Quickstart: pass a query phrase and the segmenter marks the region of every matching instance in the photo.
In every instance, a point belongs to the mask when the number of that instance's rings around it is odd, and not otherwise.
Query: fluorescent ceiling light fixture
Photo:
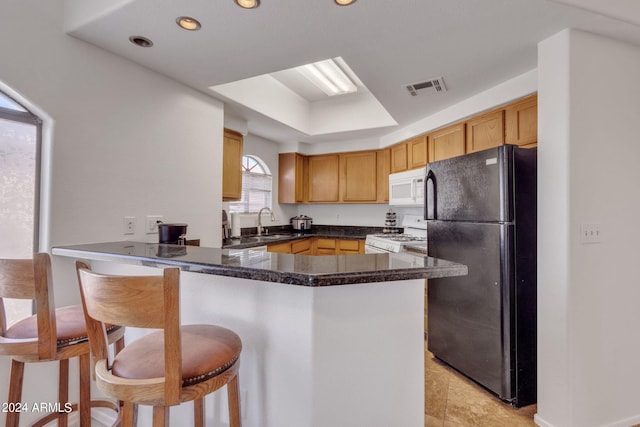
[[[332,96],[352,93],[357,91],[357,87],[353,82],[337,64],[332,58],[314,63],[301,66],[296,68],[299,72],[327,95]]]

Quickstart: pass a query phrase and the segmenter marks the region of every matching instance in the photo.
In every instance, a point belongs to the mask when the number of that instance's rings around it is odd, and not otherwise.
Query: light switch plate
[[[581,244],[600,243],[600,223],[582,223],[580,227],[581,238],[580,239]]]

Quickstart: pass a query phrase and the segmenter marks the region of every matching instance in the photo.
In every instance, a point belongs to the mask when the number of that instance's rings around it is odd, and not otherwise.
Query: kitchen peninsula
[[[424,352],[423,329],[425,278],[454,276],[468,274],[465,266],[447,261],[405,253],[323,256],[311,256],[145,243],[126,241],[57,247],[52,250],[53,255],[89,260],[94,270],[114,274],[159,274],[159,268],[174,266],[181,268],[181,298],[182,324],[211,323],[227,327],[237,332],[243,340],[240,373],[240,390],[244,426],[267,427],[384,426],[424,427]],[[224,425],[227,418],[223,393],[214,393],[213,410],[207,411],[209,425]],[[184,405],[171,411],[176,421],[190,416],[191,407]],[[148,419],[150,412],[140,413],[141,419]]]

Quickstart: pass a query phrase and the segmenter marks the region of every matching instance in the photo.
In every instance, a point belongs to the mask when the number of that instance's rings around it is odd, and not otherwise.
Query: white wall
[[[10,89],[45,119],[44,151],[45,190],[50,196],[43,206],[47,218],[43,232],[43,251],[54,245],[130,239],[143,240],[158,238],[144,234],[144,217],[148,214],[162,214],[167,221],[183,221],[189,224],[189,235],[200,238],[204,245],[220,245],[221,167],[223,116],[222,104],[167,78],[64,34],[63,29],[63,0],[3,2],[0,18],[1,86]],[[56,383],[57,369],[53,363],[27,367],[24,397],[29,402],[54,402],[56,394],[52,387]],[[54,260],[55,300],[60,305],[80,301],[71,263]],[[8,381],[8,357],[0,359],[0,401],[5,401]],[[125,215],[136,216],[137,233],[132,236],[123,236],[123,219]]]
[[[637,267],[637,242],[640,237],[640,226],[637,221],[640,205],[637,184],[640,180],[640,169],[637,164],[640,153],[636,123],[640,114],[640,82],[640,48],[579,31],[565,31],[541,43],[539,47],[539,85],[538,326],[538,413],[535,420],[542,426],[629,426],[640,423],[640,367],[640,342],[637,338],[640,312],[637,307],[640,296]],[[580,227],[581,223],[600,223],[602,243],[598,244],[580,244]]]

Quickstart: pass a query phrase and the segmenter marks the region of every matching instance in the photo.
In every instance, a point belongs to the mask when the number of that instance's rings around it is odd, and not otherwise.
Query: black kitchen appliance
[[[185,244],[186,242],[187,224],[179,223],[158,223],[159,243],[180,244]]]
[[[428,281],[428,348],[435,356],[513,405],[519,407],[536,402],[536,199],[537,150],[506,145],[428,164],[425,182],[425,218],[427,226],[429,256],[465,264],[468,268],[468,276],[434,279]]]

